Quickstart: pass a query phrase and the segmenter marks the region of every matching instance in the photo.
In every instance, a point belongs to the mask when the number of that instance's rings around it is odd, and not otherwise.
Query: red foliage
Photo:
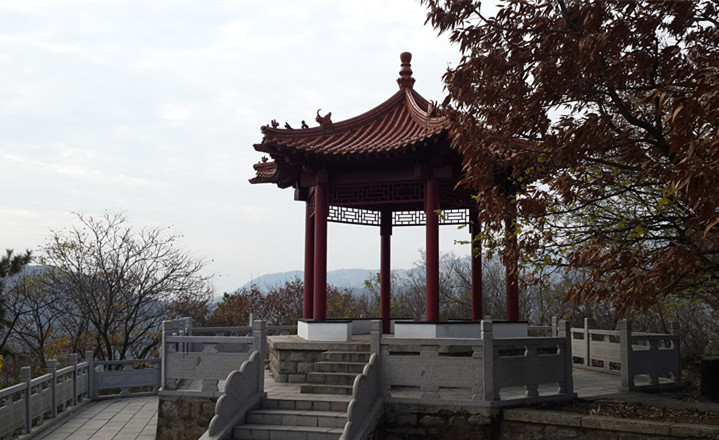
[[[556,264],[585,271],[587,279],[570,290],[569,298],[574,301],[610,299],[621,309],[644,309],[666,295],[698,295],[717,304],[719,295],[719,26],[715,1],[628,1],[509,0],[492,17],[471,0],[423,0],[429,9],[428,20],[439,32],[448,32],[463,54],[460,63],[446,72],[445,81],[450,95],[445,102],[454,123],[451,133],[454,144],[464,156],[465,184],[475,191],[482,209],[479,217],[487,226],[487,246],[504,250],[504,221],[517,211],[518,222],[511,227],[508,236],[518,236],[518,252],[535,264]]]

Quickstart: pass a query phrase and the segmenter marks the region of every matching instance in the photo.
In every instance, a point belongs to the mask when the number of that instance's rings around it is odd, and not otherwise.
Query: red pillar
[[[515,216],[513,215],[505,221],[505,225],[508,251],[508,257],[505,264],[506,276],[506,319],[509,321],[519,321],[519,287],[518,283],[517,238],[514,232],[514,224]]]
[[[314,271],[314,217],[311,209],[312,207],[310,201],[306,201],[305,245],[304,266],[304,290],[303,313],[303,318],[309,319],[313,319]]]
[[[427,188],[425,198],[426,230],[426,321],[439,321],[439,220],[438,215],[435,211],[439,208],[439,187],[437,179],[433,177],[427,183]]]
[[[326,184],[320,183],[315,186],[314,247],[314,289],[313,312],[313,319],[318,320],[326,320],[326,314],[327,256],[327,220],[329,208]]]
[[[391,248],[392,220],[392,211],[385,210],[381,212],[381,252],[380,275],[380,315],[382,322],[383,333],[390,333],[391,306],[391,300],[390,296],[391,290],[391,260],[390,256]]]
[[[471,281],[472,315],[472,320],[477,321],[481,320],[483,315],[483,297],[482,274],[482,265],[481,242],[478,237],[481,231],[481,226],[478,221],[476,211],[472,210],[469,216],[475,220],[470,224],[471,240],[471,272]]]

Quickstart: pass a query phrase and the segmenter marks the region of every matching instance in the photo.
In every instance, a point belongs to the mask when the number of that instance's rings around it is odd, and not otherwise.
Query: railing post
[[[193,322],[192,318],[188,317],[184,317],[186,318],[183,318],[184,323],[183,328],[185,331],[185,335],[190,336],[194,335],[193,334]]]
[[[47,365],[48,373],[52,375],[51,388],[51,403],[52,401],[51,417],[54,418],[57,416],[57,409],[58,405],[57,400],[57,392],[56,388],[57,382],[57,370],[58,360],[48,360]]]
[[[493,325],[491,319],[486,318],[481,321],[481,332],[483,343],[483,401],[491,401],[498,400],[499,396],[495,391],[494,380],[494,364],[493,331]]]
[[[31,423],[32,419],[30,411],[31,411],[30,398],[31,400],[31,371],[29,366],[21,367],[20,374],[20,381],[25,384],[24,398],[24,408],[25,422],[24,433],[28,435],[31,431]]]
[[[627,392],[634,389],[634,378],[632,360],[633,362],[632,335],[632,322],[627,320],[621,320],[618,324],[620,343],[621,382],[620,387],[620,391]]]
[[[85,352],[85,360],[88,364],[88,393],[91,400],[93,400],[97,397],[96,392],[95,380],[96,376],[96,372],[94,362],[94,352],[90,350]]]
[[[673,346],[673,350],[675,354],[675,361],[674,370],[672,373],[672,377],[673,381],[677,382],[681,382],[681,355],[680,351],[681,341],[681,331],[680,322],[676,320],[671,322],[671,334],[677,337],[676,340],[672,340]]]
[[[593,324],[593,320],[589,318],[584,318],[584,325],[583,334],[584,340],[583,349],[584,365],[588,367],[592,367],[591,354],[591,336],[589,331]]]
[[[161,326],[161,337],[160,356],[161,360],[160,365],[160,390],[166,390],[166,366],[167,360],[166,351],[166,341],[168,322],[166,321],[162,321]]]
[[[372,320],[370,330],[370,347],[371,353],[376,353],[379,359],[380,353],[380,349],[382,330],[382,326],[383,322],[380,320]]]
[[[269,354],[268,351],[266,339],[266,325],[264,320],[257,320],[252,323],[253,331],[252,330],[253,338],[253,349],[257,351],[259,355],[257,360],[258,366],[257,388],[259,393],[264,393],[264,363]]]
[[[573,376],[572,369],[573,365],[572,352],[572,336],[569,324],[565,319],[558,322],[557,329],[557,337],[564,338],[564,342],[565,346],[563,351],[565,371],[564,376],[564,383],[559,383],[559,393],[573,393]]]
[[[377,394],[375,398],[382,395],[381,386],[381,340],[383,333],[383,320],[372,320],[370,330],[370,347],[371,353],[376,354],[376,356],[374,368],[376,373],[375,378],[375,383],[372,385]]]
[[[73,405],[77,405],[77,392],[78,388],[77,384],[78,376],[78,359],[77,354],[69,354],[69,361],[72,366],[72,378],[73,400]]]

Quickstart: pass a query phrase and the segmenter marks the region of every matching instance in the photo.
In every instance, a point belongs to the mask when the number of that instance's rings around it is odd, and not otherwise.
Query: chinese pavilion
[[[254,145],[255,150],[270,155],[254,166],[256,174],[251,183],[274,183],[280,188],[294,187],[295,199],[306,202],[304,273],[304,318],[322,320],[326,317],[327,222],[336,222],[378,226],[380,233],[380,311],[384,332],[390,332],[390,266],[391,236],[393,227],[423,225],[426,231],[426,321],[439,321],[439,224],[469,224],[472,238],[472,320],[479,320],[482,316],[481,254],[478,241],[479,225],[472,220],[477,218],[477,204],[469,192],[458,186],[462,171],[462,157],[452,146],[449,136],[449,118],[412,88],[415,80],[412,76],[410,52],[400,54],[399,91],[370,111],[345,121],[333,122],[330,114],[315,117],[320,126],[310,128],[303,120],[302,128],[294,129],[286,124],[283,130],[274,119],[271,126],[262,126],[263,142]],[[507,272],[507,320],[518,320],[518,314],[516,274]]]

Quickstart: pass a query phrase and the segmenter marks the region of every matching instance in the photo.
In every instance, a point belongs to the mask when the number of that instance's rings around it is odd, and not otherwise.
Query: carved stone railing
[[[30,367],[22,367],[20,383],[16,385],[0,390],[0,439],[13,438],[18,434],[28,434],[39,431],[52,425],[67,414],[74,408],[79,408],[90,402],[88,395],[88,362],[77,363],[77,355],[73,354],[70,358],[70,366],[57,370],[57,360],[48,360],[48,373],[39,377],[31,379]]]
[[[241,364],[249,359],[253,351],[259,351],[264,357],[267,353],[264,321],[255,321],[252,328],[252,336],[205,336],[183,335],[169,335],[163,331],[161,395],[174,395],[219,396],[221,392],[218,386],[220,380],[224,380],[232,371],[237,370]],[[201,383],[200,389],[190,388],[194,383]],[[199,330],[190,328],[191,333]]]
[[[157,394],[160,386],[160,370],[161,359],[129,360],[94,361],[92,351],[87,351],[85,356],[89,365],[89,395],[94,400],[118,397],[125,397]],[[110,393],[115,390],[119,392]]]
[[[493,363],[492,361],[494,391],[488,400],[501,401],[500,390],[507,387],[520,386],[525,388],[525,398],[535,398],[540,396],[539,386],[545,384],[557,384],[556,395],[565,396],[573,396],[572,360],[569,337],[566,321],[560,321],[557,337],[498,339],[493,340]]]
[[[585,319],[583,328],[571,328],[573,356],[575,360],[574,367],[621,375],[620,391],[648,391],[677,386],[681,379],[680,358],[680,337],[678,323],[672,322],[672,334],[660,334],[633,332],[631,321],[623,320],[618,323],[618,330],[603,330],[590,328],[592,323],[591,319]],[[649,384],[637,385],[634,378],[639,375],[648,375]],[[660,382],[659,378],[661,374],[671,375],[671,381]]]
[[[372,353],[368,362],[363,369],[363,372],[356,377],[353,386],[353,397],[349,404],[347,414],[347,420],[340,440],[362,440],[368,437],[374,430],[383,411],[383,400],[380,394],[379,367],[379,347],[382,330],[382,321],[376,320],[371,323],[370,337],[372,342],[371,347]]]
[[[231,372],[227,378],[224,392],[217,401],[215,408],[215,415],[212,419],[207,430],[200,440],[221,440],[230,438],[234,427],[245,422],[247,412],[260,406],[262,398],[266,397],[264,390],[264,357],[261,351],[255,350],[250,356],[248,360],[243,363],[239,370]],[[258,334],[264,332],[264,323],[256,320],[254,330]]]
[[[482,323],[482,339],[403,339],[383,338],[381,344],[380,368],[381,374],[381,393],[386,401],[429,403],[442,404],[443,400],[474,402],[478,405],[498,406],[540,400],[539,384],[557,384],[556,388],[545,394],[553,399],[575,398],[571,373],[571,351],[567,331],[562,331],[559,337],[539,338],[493,338],[491,321],[485,319]],[[524,397],[502,400],[500,392],[502,388],[524,386]],[[566,323],[562,322],[561,327],[566,329]]]
[[[663,388],[676,386],[681,380],[680,353],[680,337],[678,333],[678,324],[672,326],[674,334],[664,334],[632,333],[632,322],[623,320],[618,325],[621,350],[621,391],[655,391]],[[650,384],[644,385],[635,385],[635,379],[636,375],[648,375]],[[672,382],[659,383],[659,374],[670,374]]]

